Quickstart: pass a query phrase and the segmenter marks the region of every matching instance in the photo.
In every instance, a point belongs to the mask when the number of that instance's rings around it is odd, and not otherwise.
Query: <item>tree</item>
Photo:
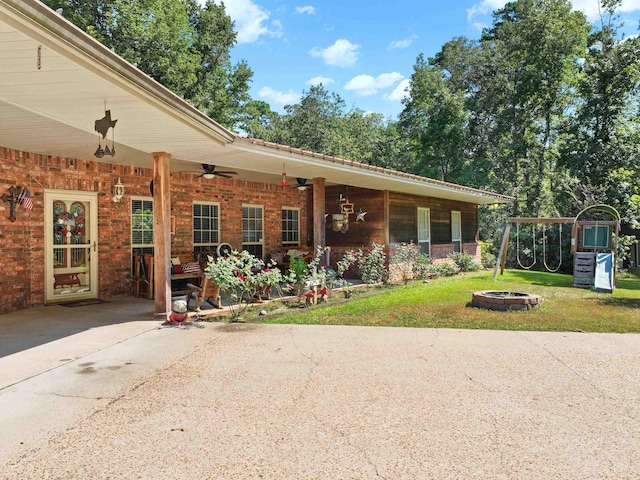
[[[576,192],[576,198],[584,197],[580,192],[598,189],[601,193],[600,199],[618,208],[626,221],[636,223],[640,210],[638,201],[640,156],[637,146],[640,139],[637,124],[640,72],[640,39],[632,37],[625,39],[619,39],[616,10],[621,2],[613,0],[604,0],[600,28],[591,32],[576,89],[579,100],[572,115],[568,117],[562,142],[560,163],[585,187]]]
[[[247,134],[269,141],[329,155],[386,167],[399,166],[398,159],[406,157],[393,144],[399,139],[395,126],[381,115],[354,109],[347,111],[345,102],[339,95],[328,91],[321,84],[304,91],[299,103],[286,105],[284,115],[279,115],[267,109],[265,105],[253,104],[259,114],[258,118],[248,119],[244,124]]]
[[[449,88],[450,81],[439,67],[428,65],[421,54],[417,59],[411,79],[410,94],[404,101],[405,107],[400,116],[400,123],[411,143],[411,147],[416,158],[416,169],[415,173],[452,182],[459,182],[463,175],[466,163],[465,155],[468,115],[462,90]]]
[[[583,13],[572,11],[572,5],[566,0],[522,0],[509,3],[494,13],[493,27],[483,32],[481,43],[493,75],[482,75],[479,87],[479,103],[488,123],[489,141],[497,147],[495,165],[502,173],[502,186],[517,197],[514,214],[540,215],[553,209],[553,180],[556,175],[554,148],[559,120],[569,102],[568,95],[577,59],[584,49],[588,27]]]

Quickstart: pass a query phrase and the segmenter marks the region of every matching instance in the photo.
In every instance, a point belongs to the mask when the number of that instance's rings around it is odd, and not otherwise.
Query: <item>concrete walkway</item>
[[[640,335],[520,332],[202,323],[186,328],[166,327],[143,318],[153,309],[132,298],[128,308],[133,321],[92,327],[67,336],[53,335],[52,340],[0,358],[0,479],[320,479],[441,479],[445,478],[492,479],[640,479]]]

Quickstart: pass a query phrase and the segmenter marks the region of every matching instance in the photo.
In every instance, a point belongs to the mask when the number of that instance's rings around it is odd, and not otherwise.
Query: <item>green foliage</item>
[[[243,313],[247,306],[254,298],[259,297],[265,288],[278,285],[286,280],[278,269],[273,265],[265,266],[262,260],[243,250],[242,252],[234,251],[227,257],[209,257],[207,266],[205,268],[205,274],[213,284],[219,286],[221,294],[225,299],[230,308],[233,320],[237,319]]]
[[[462,252],[454,252],[456,253],[449,254],[448,257],[453,260],[458,267],[460,272],[465,272],[476,271],[482,269],[482,264],[469,254]]]
[[[431,269],[432,276],[438,277],[441,276],[446,277],[455,275],[460,273],[460,268],[455,262],[451,261],[446,261],[432,264]]]
[[[489,250],[489,244],[485,243],[481,243],[481,264],[483,268],[488,269],[492,269],[495,267],[497,259],[495,255]]]
[[[345,278],[345,274],[351,267],[357,263],[358,258],[355,252],[351,250],[347,250],[342,255],[341,259],[336,262],[336,280],[334,286],[339,287],[348,287],[348,283]]]
[[[442,70],[426,63],[421,54],[417,60],[411,80],[410,96],[405,100],[405,108],[400,117],[400,125],[411,142],[411,147],[418,162],[414,168],[414,173],[452,182],[460,182],[464,175],[466,160],[465,149],[469,113],[465,107],[464,93],[449,86],[450,81]]]
[[[635,236],[631,235],[621,235],[613,238],[613,242],[614,250],[614,255],[618,268],[622,267],[623,263],[631,257],[631,248],[636,245],[638,241]]]
[[[428,279],[433,273],[433,263],[431,257],[425,254],[420,254],[416,260],[413,265],[413,270],[414,278],[419,279]]]
[[[572,287],[572,276],[519,270],[506,272],[495,281],[490,273],[459,278],[448,278],[436,279],[426,284],[420,283],[380,289],[381,294],[351,301],[345,304],[329,305],[325,308],[266,320],[271,323],[303,324],[389,326],[403,327],[492,329],[533,331],[640,332],[640,281],[636,276],[617,280],[617,287],[613,294],[596,293],[591,290]],[[472,291],[497,290],[525,292],[543,296],[542,308],[523,312],[499,312],[469,307]]]
[[[362,281],[367,284],[372,284],[381,282],[385,279],[387,271],[386,268],[386,255],[384,251],[384,245],[374,242],[368,252],[359,249],[356,253],[357,262],[359,275]]]
[[[402,243],[394,247],[393,246],[390,262],[390,275],[399,276],[403,283],[406,283],[415,277],[414,267],[421,255],[419,246],[412,243]]]

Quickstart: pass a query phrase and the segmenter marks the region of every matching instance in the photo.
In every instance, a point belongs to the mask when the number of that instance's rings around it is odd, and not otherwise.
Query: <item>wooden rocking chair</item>
[[[196,307],[196,311],[200,311],[201,304],[206,301],[217,308],[222,309],[222,306],[220,292],[220,286],[212,284],[211,280],[203,273],[200,281],[201,286],[197,286],[191,283],[186,283],[190,291],[189,296],[194,299]]]

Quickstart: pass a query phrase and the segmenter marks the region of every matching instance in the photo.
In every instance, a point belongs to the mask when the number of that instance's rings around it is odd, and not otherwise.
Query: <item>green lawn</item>
[[[567,275],[515,270],[510,270],[493,282],[492,273],[433,280],[427,284],[415,283],[404,286],[371,288],[369,292],[356,293],[353,298],[346,302],[337,294],[321,306],[304,309],[279,309],[261,321],[269,323],[386,326],[555,331],[614,332],[640,332],[640,280],[636,277],[619,278],[613,294],[597,293],[589,290],[572,287],[572,277]],[[543,296],[542,308],[536,310],[520,312],[496,312],[470,307],[472,292],[478,290],[503,290],[532,293]]]

